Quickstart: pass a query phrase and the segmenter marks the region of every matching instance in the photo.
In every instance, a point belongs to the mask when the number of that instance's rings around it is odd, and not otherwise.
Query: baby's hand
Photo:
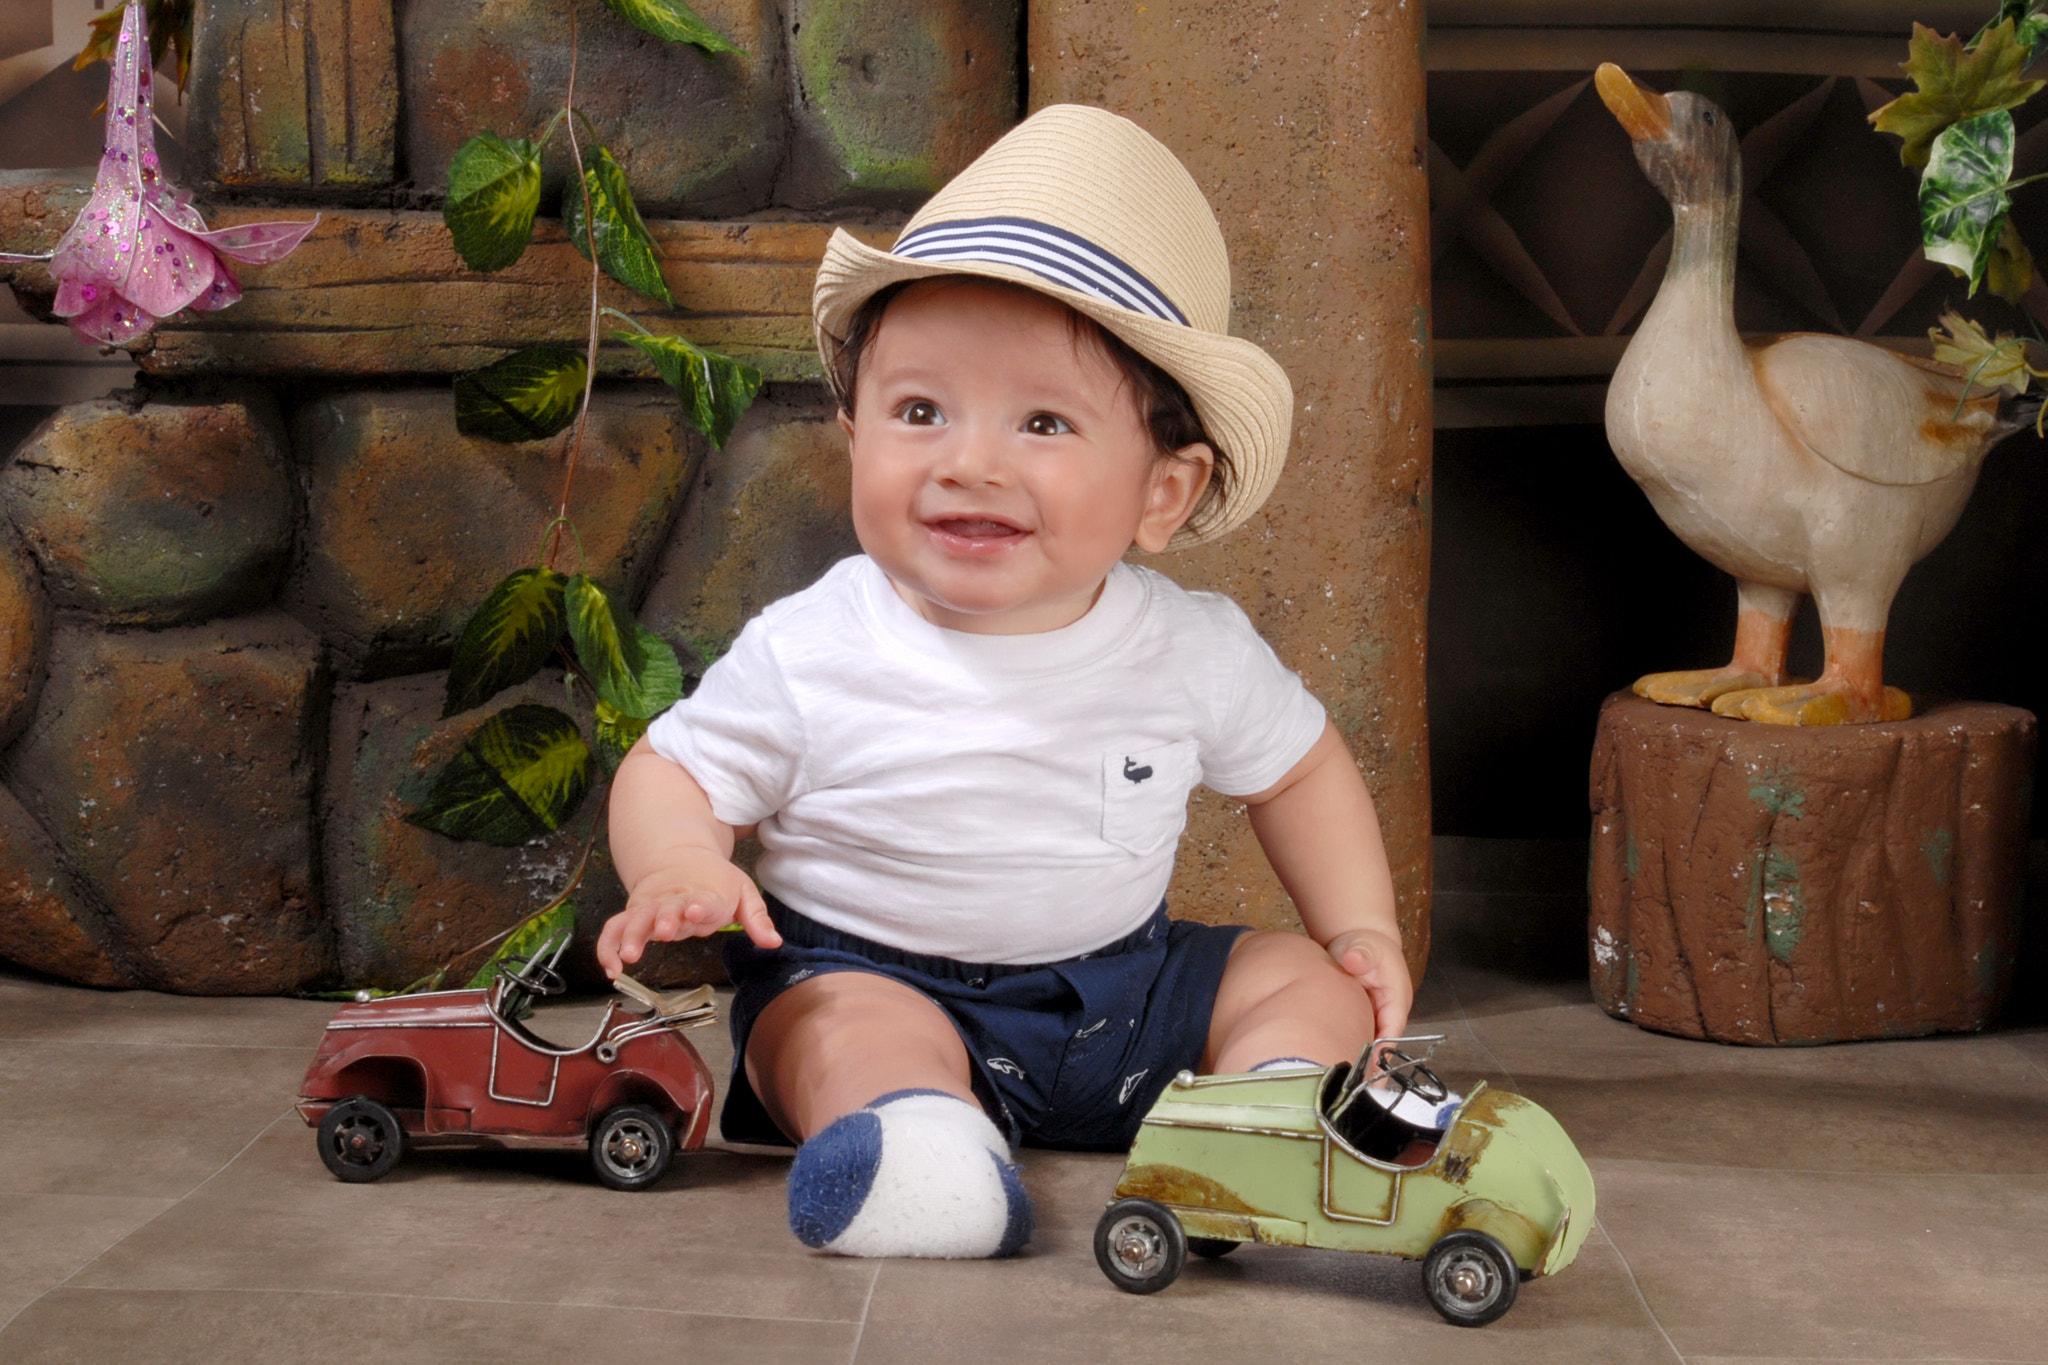
[[[1387,1038],[1402,1036],[1413,1001],[1414,989],[1398,938],[1376,929],[1359,929],[1339,934],[1328,943],[1327,950],[1340,966],[1366,990],[1374,1003],[1376,1037]]]
[[[638,962],[649,942],[678,940],[708,935],[737,920],[753,942],[766,950],[781,946],[782,939],[770,920],[763,899],[751,879],[728,860],[708,850],[690,854],[648,873],[633,888],[625,908],[605,922],[596,947],[597,959],[609,977],[617,977],[625,966]]]

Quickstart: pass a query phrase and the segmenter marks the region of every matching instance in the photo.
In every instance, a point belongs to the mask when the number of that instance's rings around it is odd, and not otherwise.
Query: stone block
[[[295,438],[307,479],[309,528],[286,595],[293,611],[321,631],[344,678],[387,677],[445,665],[467,617],[508,572],[534,562],[561,492],[567,432],[559,439],[508,446],[458,435],[448,388],[339,394],[312,402],[295,417]],[[637,601],[704,443],[685,423],[672,393],[662,386],[599,391],[570,494],[587,573]],[[558,565],[575,571],[573,550]]]
[[[911,0],[790,0],[788,18],[790,57],[794,77],[795,135],[778,200],[805,208],[847,203],[909,208],[936,190],[1015,123],[1018,117],[1021,0],[958,0],[940,5]]]
[[[162,626],[258,607],[269,599],[288,556],[296,497],[285,459],[281,424],[272,401],[261,391],[247,389],[184,397],[155,397],[144,403],[111,397],[61,408],[31,434],[0,473],[0,501],[41,565],[46,590],[56,606],[85,611],[110,624]]]
[[[626,167],[642,214],[739,214],[767,206],[788,133],[782,94],[779,12],[774,0],[697,0],[694,11],[744,50],[715,56],[648,36],[608,9],[588,4],[579,9],[577,106],[594,123],[597,138]],[[428,194],[444,194],[450,161],[463,142],[485,130],[507,137],[536,137],[564,102],[570,48],[566,7],[554,0],[411,0],[401,8],[400,36],[404,155],[416,186]],[[571,164],[566,139],[558,130],[547,155],[542,212],[555,217]]]
[[[102,987],[127,987],[141,984],[135,974],[110,952],[104,916],[89,903],[46,835],[10,791],[0,787],[0,958],[71,982]]]
[[[332,973],[332,944],[316,893],[313,805],[318,733],[327,708],[319,644],[305,628],[282,614],[268,613],[182,629],[111,634],[82,625],[60,625],[53,638],[48,682],[33,725],[0,764],[0,774],[34,816],[93,901],[106,909],[116,951],[132,963],[143,985],[192,994],[263,994],[297,990]]]
[[[235,189],[380,186],[393,180],[399,95],[392,0],[205,0],[197,19],[191,76],[188,163],[196,179]]]
[[[1602,707],[1592,763],[1593,837],[1589,885],[1592,994],[1610,1013],[1650,1029],[1735,1044],[1804,1044],[1982,1029],[2011,990],[2021,927],[2019,913],[2037,737],[2036,718],[2018,707],[1951,702],[1899,723],[1796,727],[1739,721],[1617,693]]]
[[[0,750],[4,750],[28,723],[40,693],[47,656],[50,621],[49,605],[40,588],[33,560],[5,521],[0,519]]]
[[[724,651],[746,622],[772,601],[808,586],[838,559],[859,552],[848,510],[850,488],[846,441],[828,402],[804,402],[800,395],[758,402],[742,421],[725,449],[708,456],[690,499],[664,551],[641,613],[641,621],[674,644],[691,646],[708,659]]]
[[[554,218],[537,219],[532,245],[517,264],[487,276],[471,272],[455,253],[440,213],[332,208],[291,256],[265,267],[238,268],[244,294],[233,308],[213,313],[184,312],[166,320],[133,347],[138,365],[149,375],[387,376],[455,373],[481,367],[522,346],[551,341],[580,347],[586,337],[591,271]],[[672,332],[755,365],[771,382],[816,380],[820,374],[809,307],[815,273],[834,224],[790,221],[680,221],[655,218],[647,222],[679,310],[673,310],[606,277],[599,285],[600,300],[660,332]],[[85,200],[91,185],[60,171],[0,172],[0,242],[49,251]],[[56,286],[43,262],[0,263],[0,279],[31,314],[47,321]],[[639,351],[619,345],[599,352],[601,378],[653,378],[655,369]],[[276,208],[206,206],[207,220],[218,228],[279,217]],[[845,230],[883,250],[895,239],[895,228],[848,224]]]
[[[470,951],[552,900],[567,883],[582,850],[583,836],[606,790],[596,787],[568,829],[516,849],[457,841],[411,824],[404,817],[426,797],[435,776],[477,725],[502,706],[522,701],[563,706],[561,676],[553,673],[501,694],[486,705],[441,721],[446,673],[431,673],[339,687],[334,705],[323,801],[324,859],[343,982],[350,986],[401,987],[458,958],[452,977],[467,978],[488,954]],[[625,895],[601,846],[574,897],[578,912],[578,938],[564,964],[575,984],[594,989],[602,982],[593,947],[603,921],[622,907]],[[716,960],[698,945],[665,946],[633,973],[648,984],[677,985],[711,979]]]

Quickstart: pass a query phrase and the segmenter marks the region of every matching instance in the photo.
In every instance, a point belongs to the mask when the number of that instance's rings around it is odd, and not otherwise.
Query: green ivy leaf
[[[633,629],[644,661],[642,666],[626,674],[614,676],[598,685],[601,700],[623,715],[645,722],[659,715],[683,695],[684,674],[675,651],[663,639],[637,624]]]
[[[488,988],[506,964],[522,965],[542,947],[564,934],[573,935],[575,923],[574,901],[564,901],[528,919],[503,941],[466,985],[470,989]]]
[[[1918,194],[1925,255],[1969,280],[1972,295],[1983,281],[1993,248],[1999,239],[2010,204],[2007,187],[2012,171],[2015,137],[2012,114],[2002,109],[1955,124],[1937,136]]]
[[[641,632],[628,611],[614,601],[595,581],[580,573],[569,580],[566,596],[568,627],[579,660],[599,696],[617,707],[620,696],[631,697],[635,679],[648,665]]]
[[[509,444],[557,435],[573,421],[587,380],[585,354],[560,346],[542,345],[527,348],[481,369],[456,376],[454,383],[457,429],[464,434]]]
[[[550,707],[520,703],[485,720],[437,777],[426,801],[408,817],[413,823],[453,838],[516,847],[554,831],[573,814],[588,788],[590,751],[572,718]]]
[[[615,773],[622,759],[648,727],[649,719],[625,714],[600,698],[595,707],[596,752],[608,773]]]
[[[519,569],[498,584],[471,616],[456,647],[447,682],[443,719],[482,704],[498,693],[531,677],[550,658],[565,629],[565,576],[543,566]]]
[[[604,0],[609,7],[640,29],[666,41],[691,43],[706,53],[739,52],[743,50],[707,24],[680,0]]]
[[[597,259],[605,274],[672,308],[677,304],[661,272],[658,252],[652,237],[635,206],[624,169],[602,146],[595,148],[586,163],[584,180],[588,190],[590,218],[595,224]],[[563,222],[573,244],[588,258],[591,253],[585,221],[584,195],[571,186],[564,195]]]
[[[637,347],[651,358],[661,376],[676,393],[690,422],[722,449],[739,418],[744,414],[763,384],[759,370],[728,357],[696,347],[681,337],[634,332],[614,331],[611,336]]]
[[[457,151],[450,166],[448,199],[443,212],[456,249],[471,270],[496,271],[517,262],[529,244],[541,194],[540,148],[537,143],[524,139],[502,139],[488,132],[475,135]]]

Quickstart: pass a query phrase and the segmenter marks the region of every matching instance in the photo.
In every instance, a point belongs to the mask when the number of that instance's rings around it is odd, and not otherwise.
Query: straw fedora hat
[[[1232,460],[1235,476],[1224,500],[1209,502],[1168,546],[1179,550],[1218,538],[1250,517],[1270,494],[1285,461],[1293,407],[1292,388],[1282,368],[1254,343],[1228,335],[1230,276],[1225,243],[1212,211],[1189,173],[1165,146],[1128,119],[1084,105],[1054,105],[1032,115],[988,149],[912,216],[889,252],[869,247],[843,230],[833,233],[817,276],[812,307],[819,345],[829,364],[862,303],[892,283],[941,275],[975,275],[1013,282],[1052,296],[1099,323],[1176,379],[1186,389],[1205,428]]]

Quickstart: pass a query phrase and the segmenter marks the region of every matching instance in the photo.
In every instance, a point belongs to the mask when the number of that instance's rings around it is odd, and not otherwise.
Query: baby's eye
[[[1024,429],[1030,434],[1041,436],[1053,436],[1072,433],[1073,428],[1065,419],[1049,413],[1037,413],[1026,419]]]
[[[926,400],[911,400],[898,409],[898,418],[910,425],[923,426],[935,426],[945,424],[945,417],[936,404]]]

